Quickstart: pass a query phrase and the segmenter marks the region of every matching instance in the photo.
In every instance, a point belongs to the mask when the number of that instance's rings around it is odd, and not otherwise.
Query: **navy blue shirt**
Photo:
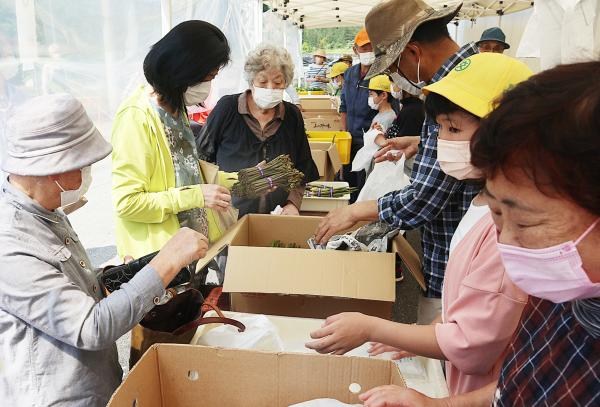
[[[355,144],[363,145],[363,133],[369,130],[373,119],[378,112],[370,108],[368,104],[369,92],[368,87],[369,81],[361,77],[361,64],[356,64],[349,68],[344,75],[344,84],[341,95],[340,113],[347,113],[346,121],[347,129],[352,135],[352,143]]]

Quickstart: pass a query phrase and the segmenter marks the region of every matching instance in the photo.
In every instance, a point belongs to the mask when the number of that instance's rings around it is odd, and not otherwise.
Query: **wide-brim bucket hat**
[[[2,170],[7,173],[25,176],[44,176],[64,173],[89,166],[103,159],[111,153],[113,147],[104,138],[92,122],[80,101],[67,93],[37,96],[11,110],[6,127],[6,147],[3,155]]]
[[[454,7],[446,7],[436,10],[421,0],[385,0],[373,8],[366,17],[365,26],[376,55],[376,59],[365,78],[369,79],[384,72],[397,60],[417,28],[422,24],[432,20],[444,19],[447,24],[459,13],[462,3]]]

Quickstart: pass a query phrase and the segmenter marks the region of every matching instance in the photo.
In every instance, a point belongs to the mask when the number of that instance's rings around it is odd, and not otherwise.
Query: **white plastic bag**
[[[321,399],[317,399],[304,402],[288,406],[291,407],[344,407],[361,406],[358,404],[350,404],[344,403],[335,399],[325,398]]]
[[[356,153],[355,157],[352,162],[352,171],[355,172],[368,169],[370,166],[373,159],[374,154],[379,150],[379,146],[375,142],[375,138],[382,133],[375,129],[372,129],[365,133],[363,137],[364,142],[364,146]]]
[[[400,190],[410,183],[409,179],[404,172],[404,168],[405,156],[396,162],[386,161],[377,163],[374,167],[360,193],[356,201],[361,201],[376,200],[381,197],[390,192]]]
[[[239,321],[245,325],[246,329],[244,332],[239,332],[237,327],[229,325],[220,325],[204,331],[193,343],[198,345],[228,348],[276,352],[280,352],[284,350],[283,344],[276,326],[264,315],[244,314],[240,313],[224,312],[225,316]],[[204,316],[208,317],[217,315],[214,311],[210,311]]]

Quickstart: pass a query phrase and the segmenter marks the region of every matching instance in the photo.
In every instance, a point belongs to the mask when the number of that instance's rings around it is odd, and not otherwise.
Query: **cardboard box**
[[[209,249],[205,258],[196,267],[201,268],[226,246],[229,246],[223,291],[231,294],[231,310],[250,313],[317,318],[324,318],[340,312],[354,311],[389,319],[395,299],[395,257],[397,253],[423,288],[425,286],[418,256],[402,236],[398,236],[393,243],[393,253],[374,253],[322,250],[309,250],[306,242],[314,233],[322,218],[307,216],[296,217],[252,214],[245,216],[234,225],[227,234]],[[270,247],[274,240],[279,240],[287,244],[294,243],[302,248],[297,249],[277,248]]]
[[[342,165],[339,157],[339,153],[335,144],[336,143],[320,142],[309,142],[312,157],[317,167],[321,182],[322,181],[333,181],[336,175],[341,168]]]
[[[336,110],[331,108],[326,108],[328,109],[324,109],[306,110],[302,111],[302,115],[305,120],[310,118],[327,117],[337,117],[341,118],[340,114]]]
[[[350,192],[339,197],[331,197],[326,195],[318,196],[304,196],[301,205],[300,212],[312,212],[327,213],[337,208],[348,206],[351,197]],[[349,186],[348,182],[332,181],[316,181],[308,184],[309,185],[315,185],[336,188],[348,188]]]
[[[391,361],[353,357],[345,357],[288,353],[270,353],[251,351],[222,349],[188,345],[158,344],[149,349],[119,387],[109,402],[108,407],[215,407],[219,406],[272,407],[283,407],[317,398],[334,398],[346,403],[359,403],[358,394],[378,386],[392,384],[405,387],[405,382],[397,366]]]
[[[300,97],[300,102],[302,109],[307,110],[316,110],[333,109],[333,105],[330,97],[326,95],[324,96],[304,96]]]
[[[315,117],[307,117],[304,119],[305,127],[307,131],[342,131],[343,129],[341,118],[338,114],[328,114],[326,115],[318,115]]]
[[[399,369],[407,386],[433,398],[448,397],[448,389],[442,367],[438,360],[421,357],[407,357],[395,362]],[[274,316],[266,316],[274,326],[281,342],[281,348],[274,349],[268,349],[269,345],[260,349],[266,351],[292,352],[314,354],[316,353],[304,345],[311,340],[310,333],[320,328],[325,321],[320,319]],[[368,352],[370,344],[366,343],[348,352],[344,356],[354,356],[389,360],[394,352],[389,352],[376,356],[370,356]],[[202,336],[216,328],[223,329],[223,324],[208,324],[199,326],[190,344],[197,345],[203,345]],[[253,314],[230,312],[224,311],[225,315],[230,318],[237,319],[254,315]],[[210,311],[204,316],[216,316],[215,311]],[[238,335],[236,329],[231,327],[232,335]]]

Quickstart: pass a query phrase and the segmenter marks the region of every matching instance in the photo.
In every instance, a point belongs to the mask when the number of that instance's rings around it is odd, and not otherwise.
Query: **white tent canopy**
[[[364,19],[371,8],[380,2],[380,0],[270,0],[264,2],[270,6],[272,11],[301,28],[316,28],[350,26],[364,26]],[[465,0],[458,18],[465,20],[474,20],[480,17],[503,15],[523,10],[533,5],[533,0]],[[453,7],[460,3],[460,0],[424,0],[430,5],[435,8]]]

